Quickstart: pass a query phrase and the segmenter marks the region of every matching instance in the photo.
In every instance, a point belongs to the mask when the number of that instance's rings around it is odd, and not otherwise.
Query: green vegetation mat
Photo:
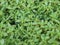
[[[0,0],[0,45],[60,45],[60,0]]]

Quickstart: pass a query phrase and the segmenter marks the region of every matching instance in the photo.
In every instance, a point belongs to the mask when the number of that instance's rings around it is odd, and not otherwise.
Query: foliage
[[[0,45],[60,45],[60,0],[0,0]]]

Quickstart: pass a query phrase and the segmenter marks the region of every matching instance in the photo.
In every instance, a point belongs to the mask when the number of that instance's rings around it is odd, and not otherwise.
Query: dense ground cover
[[[60,0],[0,0],[0,45],[60,45]]]

